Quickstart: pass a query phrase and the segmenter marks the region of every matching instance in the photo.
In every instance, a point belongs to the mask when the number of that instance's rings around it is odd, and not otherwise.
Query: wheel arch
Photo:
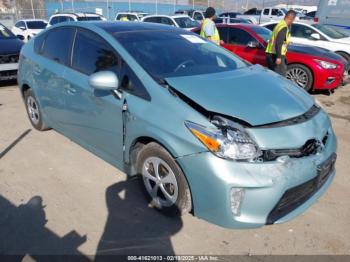
[[[194,207],[191,185],[188,178],[181,165],[176,159],[176,158],[169,148],[163,143],[156,139],[152,137],[148,136],[141,136],[134,139],[129,148],[128,153],[129,159],[128,170],[127,174],[131,176],[133,176],[137,175],[136,164],[139,152],[145,146],[150,143],[156,143],[163,147],[172,157],[179,167],[184,175],[184,176],[186,180],[190,191],[191,197],[191,202],[192,207],[189,213],[193,213]]]
[[[298,62],[291,62],[293,63],[288,63],[287,66],[296,65],[301,65],[305,67],[311,72],[313,80],[312,78],[312,86],[311,90],[315,89],[314,88],[315,80],[316,77],[314,72],[310,66],[304,63]]]
[[[24,93],[28,90],[32,88],[26,83],[24,83],[20,88],[21,93],[23,100],[24,98]]]

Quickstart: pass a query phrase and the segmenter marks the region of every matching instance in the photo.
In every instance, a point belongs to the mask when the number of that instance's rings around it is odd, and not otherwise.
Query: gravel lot
[[[27,117],[17,86],[0,86],[0,253],[15,254],[81,254],[85,255],[104,254],[109,252],[134,254],[136,252],[176,254],[350,254],[350,177],[349,173],[350,155],[350,85],[337,89],[334,95],[315,94],[314,96],[324,107],[330,113],[339,142],[337,168],[337,175],[333,183],[325,195],[303,215],[292,221],[281,225],[266,226],[260,229],[248,230],[228,230],[208,223],[189,214],[179,219],[172,219],[165,217],[148,207],[136,180],[127,180],[124,174],[55,131],[39,132],[32,128]]]

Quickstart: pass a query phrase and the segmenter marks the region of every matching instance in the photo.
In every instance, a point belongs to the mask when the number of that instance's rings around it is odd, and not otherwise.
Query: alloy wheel
[[[27,99],[27,107],[29,116],[33,124],[37,125],[39,123],[40,119],[40,115],[38,106],[36,100],[31,96],[30,95]]]
[[[174,173],[166,162],[160,158],[156,157],[150,157],[145,160],[142,170],[143,181],[146,189],[152,199],[152,204],[159,208],[168,207],[172,206],[177,201],[178,195],[178,184]]]
[[[289,79],[294,82],[300,87],[304,89],[306,89],[309,79],[307,72],[302,69],[297,67],[293,67],[287,71],[286,78]]]

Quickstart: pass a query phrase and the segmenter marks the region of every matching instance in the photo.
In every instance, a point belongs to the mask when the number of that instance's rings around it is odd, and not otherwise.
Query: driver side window
[[[238,45],[243,45],[245,46],[251,41],[257,42],[256,41],[250,34],[245,31],[241,29],[235,28],[230,28],[229,33],[229,44]]]
[[[291,26],[293,27],[292,28],[291,33],[293,37],[303,38],[310,39],[312,34],[317,33],[317,32],[310,28],[303,25],[295,24]]]

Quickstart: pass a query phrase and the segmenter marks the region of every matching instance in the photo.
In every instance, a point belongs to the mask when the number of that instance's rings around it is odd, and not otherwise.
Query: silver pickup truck
[[[271,7],[267,7],[262,10],[255,8],[250,9],[247,11],[242,15],[238,15],[235,17],[246,19],[250,21],[255,24],[259,24],[274,21],[279,21],[283,19],[288,10],[284,8]],[[301,20],[304,22],[308,23],[308,21],[312,22],[312,18],[308,18],[303,14],[297,11],[297,15],[296,20]]]

